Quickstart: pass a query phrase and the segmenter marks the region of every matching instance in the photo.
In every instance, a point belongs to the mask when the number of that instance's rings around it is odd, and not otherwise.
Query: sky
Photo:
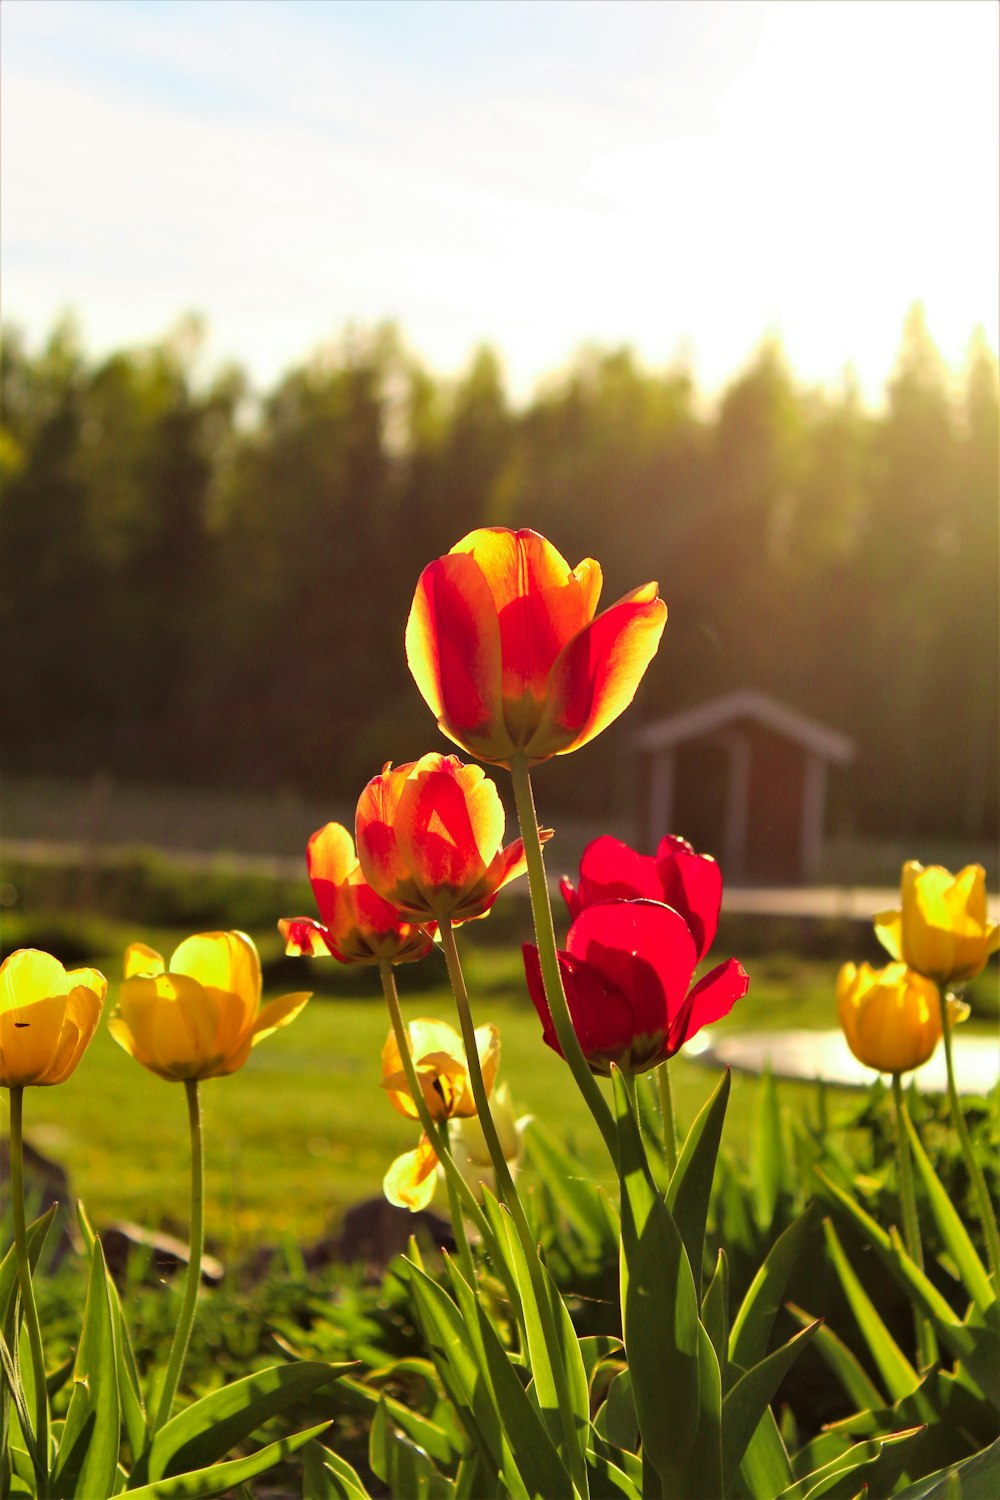
[[[905,311],[918,299],[944,358],[959,369],[976,325],[998,346],[998,17],[993,0],[609,0],[24,0],[0,4],[3,315],[38,345],[62,310],[73,309],[93,354],[158,339],[188,311],[203,313],[210,331],[203,361],[241,363],[261,391],[346,327],[396,321],[408,345],[438,375],[458,375],[484,340],[500,353],[514,399],[525,400],[586,344],[631,345],[652,368],[683,360],[709,397],[735,376],[764,336],[779,335],[799,379],[835,388],[850,366],[867,401],[877,404],[897,353]]]

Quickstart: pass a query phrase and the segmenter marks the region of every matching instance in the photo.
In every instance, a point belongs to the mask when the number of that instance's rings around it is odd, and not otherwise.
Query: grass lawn
[[[417,1129],[394,1111],[379,1086],[379,1055],[389,1024],[374,969],[341,970],[337,995],[316,997],[292,1025],[262,1042],[240,1073],[202,1085],[206,1127],[209,1236],[227,1258],[290,1234],[303,1241],[316,1237],[353,1202],[376,1193],[391,1159],[416,1145]],[[186,1225],[188,1153],[184,1092],[147,1072],[119,1049],[103,1024],[73,1079],[64,1087],[29,1090],[25,1110],[27,1139],[63,1164],[97,1225],[125,1217],[149,1225]],[[610,1180],[599,1136],[563,1062],[541,1043],[539,1022],[527,998],[518,950],[478,947],[468,938],[467,973],[476,1021],[497,1023],[503,1043],[501,1078],[508,1079],[517,1111],[534,1114],[578,1148],[590,1172]],[[780,956],[750,959],[751,992],[724,1024],[738,1028],[835,1025],[835,963]],[[670,1067],[679,1121],[688,1124],[713,1087],[717,1075],[696,1063],[678,1060]],[[412,994],[416,969],[399,971],[405,1015],[434,1015],[458,1024],[438,954],[425,962],[440,962],[441,985]],[[737,1150],[746,1148],[757,1080],[735,1076],[725,1140]],[[309,964],[286,969],[270,993],[310,987]],[[798,1109],[810,1109],[814,1085],[781,1083],[781,1098]],[[127,932],[169,954],[178,934],[131,929]],[[93,959],[111,979],[110,1007],[121,962],[120,951]]]

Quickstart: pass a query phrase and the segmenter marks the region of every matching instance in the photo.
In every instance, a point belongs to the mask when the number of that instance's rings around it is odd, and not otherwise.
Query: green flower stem
[[[911,1157],[906,1127],[906,1111],[900,1072],[893,1072],[892,1078],[895,1124],[897,1164],[901,1215],[906,1248],[912,1260],[923,1271],[924,1265]],[[937,1357],[933,1331],[927,1318],[920,1308],[914,1307],[915,1332],[919,1367],[924,1372],[933,1365]]]
[[[445,1126],[440,1127],[431,1115],[417,1075],[408,1033],[401,1013],[393,968],[389,961],[379,961],[379,971],[393,1031],[407,1083],[421,1126],[431,1143],[444,1170],[450,1196],[454,1195],[480,1235],[484,1245],[489,1246],[494,1238],[480,1206],[452,1156]],[[455,1223],[456,1239],[460,1245],[460,1223]],[[496,1266],[497,1273],[502,1276],[502,1267]],[[512,1295],[512,1301],[516,1304],[516,1296]]]
[[[449,916],[443,916],[439,921],[441,940],[458,1013],[467,1059],[468,1070],[477,1112],[496,1175],[499,1196],[507,1205],[516,1221],[520,1217],[528,1229],[513,1181],[491,1113],[476,1042],[475,1029],[467,990],[456,944],[454,930]]]
[[[13,1219],[15,1254],[23,1312],[28,1333],[35,1389],[35,1441],[37,1453],[37,1475],[40,1496],[48,1495],[48,1463],[49,1459],[47,1387],[40,1324],[34,1296],[28,1247],[25,1214],[23,1160],[23,1086],[14,1086],[9,1089],[11,1195]]]
[[[477,1281],[475,1268],[468,1241],[463,1213],[457,1192],[451,1178],[446,1175],[446,1186],[448,1195],[450,1215],[455,1236],[459,1265],[467,1282],[474,1287]]]
[[[656,1069],[660,1106],[663,1128],[664,1151],[668,1173],[672,1175],[676,1167],[678,1158],[676,1126],[673,1105],[671,1083],[669,1075],[669,1060],[664,1060]]]
[[[191,1335],[201,1277],[201,1268],[204,1246],[204,1154],[201,1110],[197,1079],[186,1079],[185,1084],[191,1143],[191,1198],[188,1265],[183,1299],[156,1415],[150,1433],[151,1438],[169,1419]]]
[[[942,1033],[944,1038],[949,1098],[953,1122],[976,1195],[986,1246],[991,1278],[995,1289],[1000,1290],[1000,1236],[998,1232],[997,1221],[984,1175],[975,1153],[956,1086],[953,1055],[952,1023],[947,994],[942,994],[941,1001]]]
[[[527,759],[521,754],[512,757],[510,765],[518,817],[525,851],[530,892],[541,971],[546,998],[561,1049],[602,1136],[613,1161],[617,1163],[617,1132],[612,1112],[586,1061],[569,1012],[559,967],[551,907]]]
[[[567,1384],[564,1358],[537,1247],[522,1206],[492,1118],[476,1042],[474,1022],[450,916],[444,914],[439,920],[440,935],[460,1021],[470,1080],[480,1122],[495,1171],[500,1196],[510,1212],[524,1256],[558,1399],[560,1417],[567,1443],[566,1455],[571,1471],[575,1473],[577,1456],[575,1422]]]

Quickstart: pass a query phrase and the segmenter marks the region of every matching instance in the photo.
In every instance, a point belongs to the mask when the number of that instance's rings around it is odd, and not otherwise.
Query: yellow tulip
[[[988,920],[984,867],[969,864],[955,876],[941,866],[924,867],[918,861],[907,861],[902,870],[902,909],[881,913],[875,917],[875,931],[890,955],[938,984],[961,983],[974,977],[981,971],[990,955],[1000,947],[1000,927]]]
[[[421,1018],[408,1024],[409,1044],[420,1086],[431,1117],[438,1122],[474,1116],[476,1111],[462,1038],[448,1023]],[[427,1207],[433,1196],[438,1158],[427,1135],[422,1132],[417,1148],[398,1157],[391,1165],[382,1184],[390,1203],[415,1211]],[[395,1034],[391,1030],[382,1051],[382,1085],[396,1111],[411,1119],[418,1118],[418,1109],[409,1090]],[[500,1059],[499,1033],[494,1025],[485,1025],[475,1030],[476,1045],[487,1093],[492,1089]]]
[[[860,967],[848,962],[840,970],[837,982],[837,995],[839,1018],[851,1051],[865,1065],[886,1073],[900,1073],[918,1067],[930,1058],[942,1034],[940,997],[936,984],[901,963],[893,963],[876,972],[865,962]]]
[[[75,1070],[97,1027],[108,984],[100,972],[89,968],[67,971],[57,959],[41,950],[23,949],[12,953],[0,967],[0,1087],[19,1088],[28,1085],[54,1085],[64,1082]]]
[[[167,1081],[199,1080],[232,1073],[244,1065],[252,1047],[274,1030],[291,1022],[311,997],[308,993],[287,994],[261,1007],[262,978],[259,957],[251,939],[241,932],[213,932],[194,935],[178,945],[167,967],[160,953],[142,944],[132,944],[125,954],[125,978],[120,987],[118,1006],[109,1019],[109,1028],[116,1041],[142,1064]]]

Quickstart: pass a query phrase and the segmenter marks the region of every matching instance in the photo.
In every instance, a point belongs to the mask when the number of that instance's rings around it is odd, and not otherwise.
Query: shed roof
[[[854,758],[855,744],[850,738],[788,707],[767,694],[755,689],[743,689],[718,697],[687,711],[661,718],[643,727],[635,736],[635,743],[641,751],[656,752],[726,728],[739,721],[751,719],[815,752],[825,759],[845,765]]]

